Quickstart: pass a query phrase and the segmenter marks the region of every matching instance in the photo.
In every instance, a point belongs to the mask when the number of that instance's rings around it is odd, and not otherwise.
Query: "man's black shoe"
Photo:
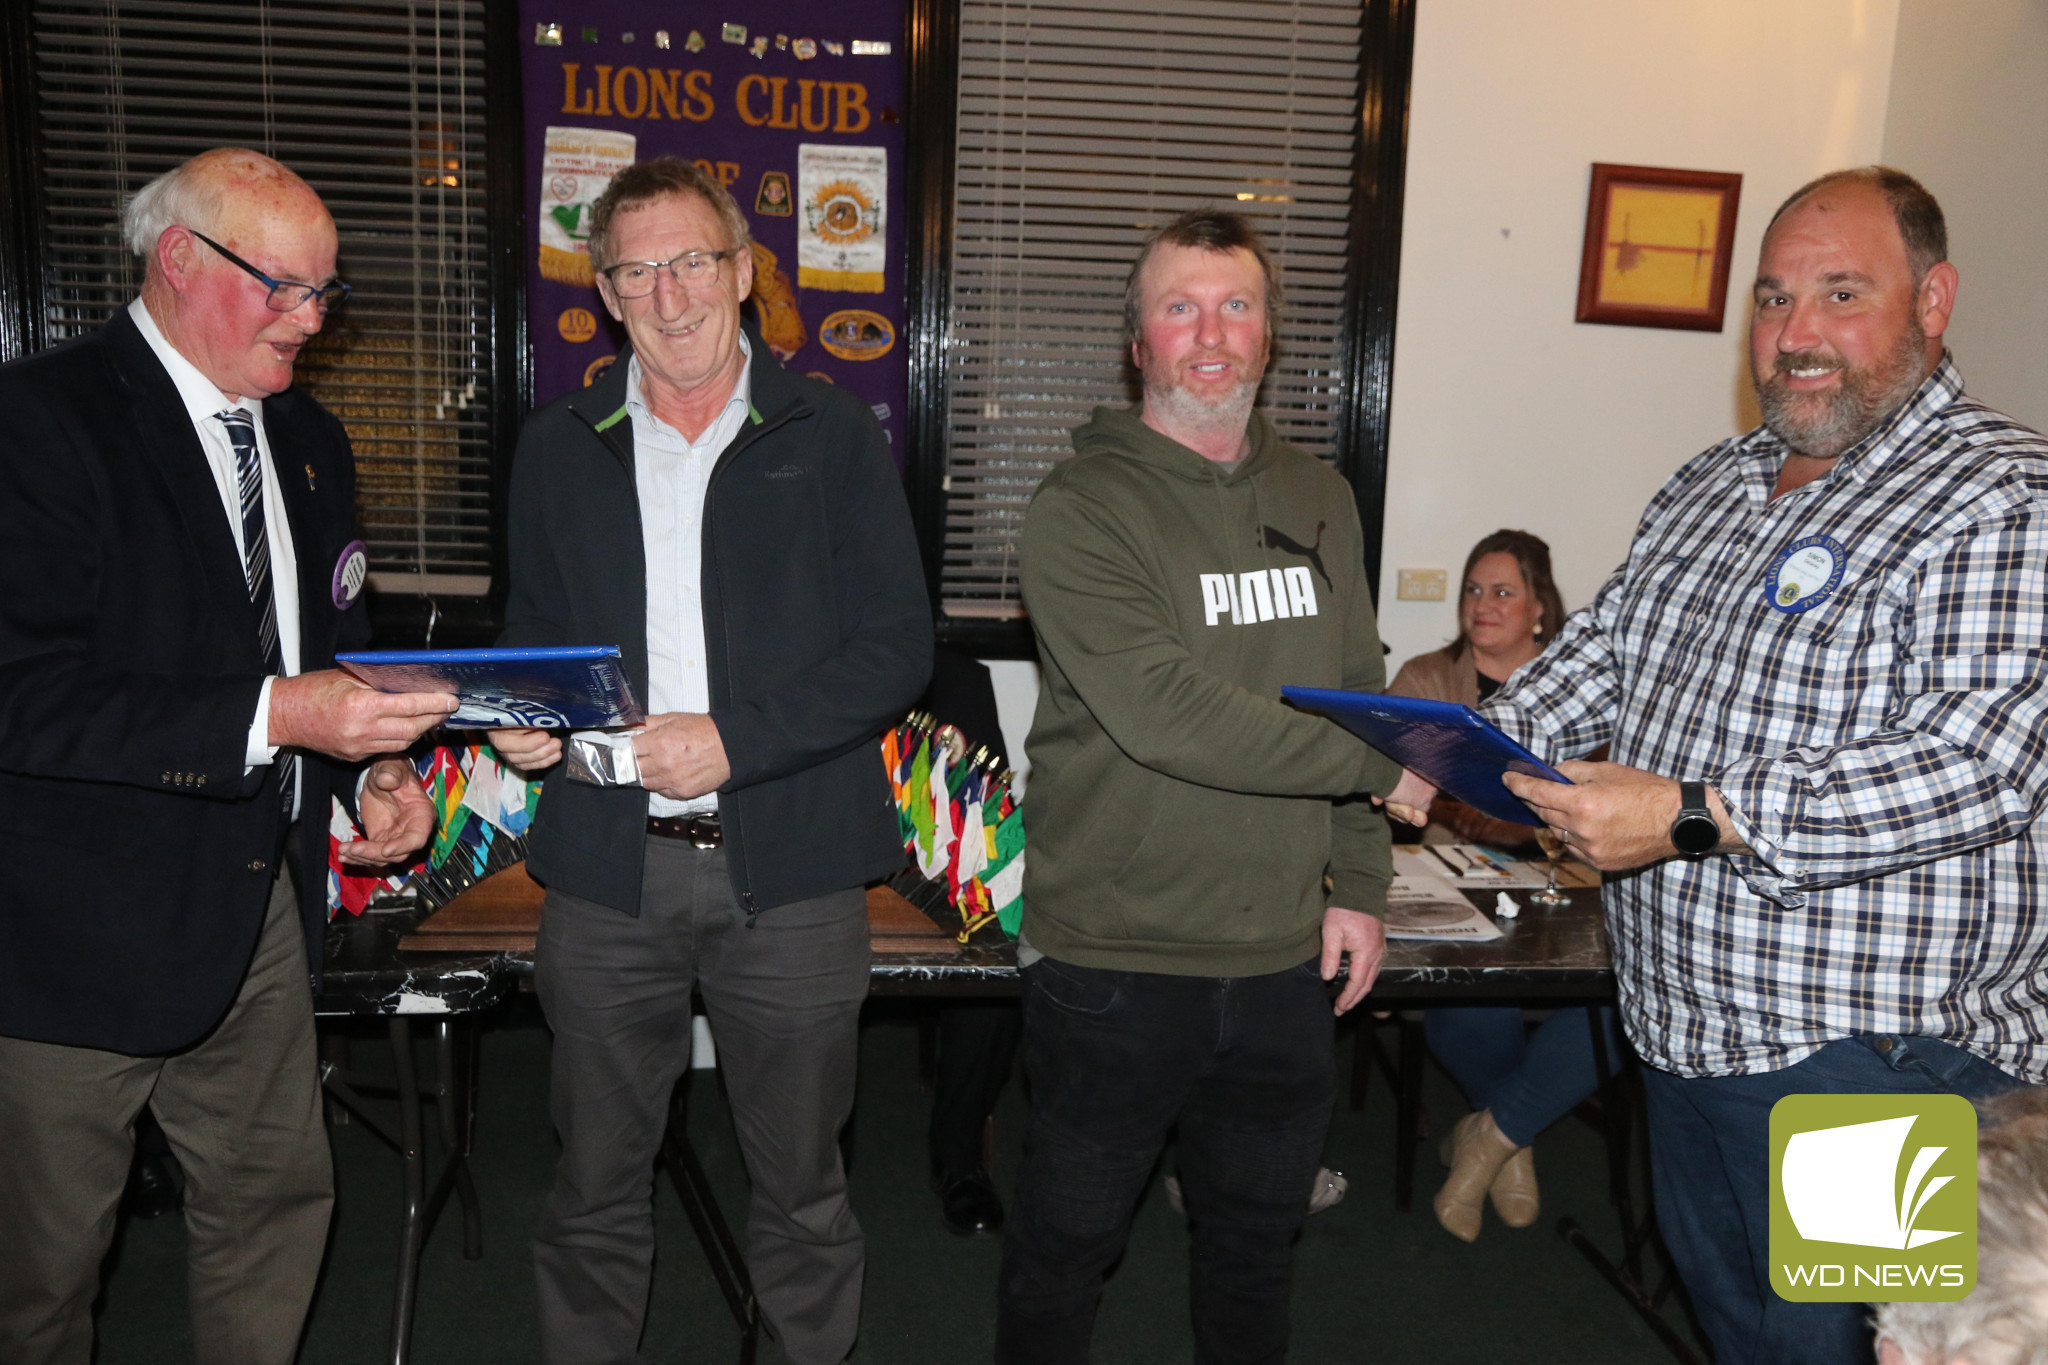
[[[963,1175],[941,1174],[936,1181],[946,1228],[957,1236],[998,1235],[1002,1229],[1004,1213],[1002,1203],[986,1171],[979,1170]]]
[[[123,1207],[130,1216],[143,1219],[151,1219],[179,1210],[183,1204],[178,1175],[172,1170],[172,1158],[142,1155],[134,1161],[124,1194]]]

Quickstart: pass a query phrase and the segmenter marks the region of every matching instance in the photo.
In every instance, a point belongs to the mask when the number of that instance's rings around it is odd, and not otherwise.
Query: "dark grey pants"
[[[868,986],[869,944],[864,895],[858,887],[762,912],[750,928],[732,893],[723,852],[650,837],[639,918],[554,890],[545,901],[537,951],[536,988],[553,1033],[551,1112],[564,1148],[534,1242],[543,1358],[547,1365],[623,1365],[638,1361],[653,1268],[653,1169],[674,1085],[689,1062],[692,988],[704,998],[753,1191],[743,1244],[766,1329],[762,1361],[838,1365],[856,1339],[864,1265],[863,1238],[849,1204],[837,1140],[854,1098],[858,1014]]]
[[[0,1037],[0,1360],[9,1365],[85,1365],[93,1351],[91,1311],[131,1160],[135,1117],[145,1104],[155,1113],[187,1176],[184,1205],[195,1354],[201,1365],[283,1365],[294,1358],[322,1258],[332,1201],[332,1161],[322,1118],[304,941],[290,875],[279,876],[247,976],[229,1012],[203,1041],[176,1055],[142,1057]]]

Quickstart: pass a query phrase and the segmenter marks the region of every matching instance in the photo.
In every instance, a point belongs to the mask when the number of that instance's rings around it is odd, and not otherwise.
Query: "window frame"
[[[395,592],[370,593],[369,607],[376,643],[390,648],[432,642],[445,648],[490,645],[502,627],[507,584],[507,497],[512,453],[522,423],[532,407],[532,368],[527,346],[525,273],[523,268],[524,188],[517,0],[483,0],[486,189],[485,194],[486,312],[489,370],[494,395],[485,437],[489,474],[488,540],[491,588],[487,595],[434,598]],[[50,285],[43,225],[47,208],[30,5],[0,5],[0,126],[7,134],[0,152],[0,363],[34,353],[52,344],[45,303]]]
[[[959,34],[959,0],[909,0],[908,53],[910,264],[906,305],[911,413],[906,436],[905,482],[940,641],[981,658],[1035,658],[1029,620],[947,616],[941,607],[941,573],[946,536],[948,440],[947,332],[951,298],[954,181],[956,168]],[[1364,566],[1377,601],[1382,547],[1410,83],[1413,63],[1415,0],[1363,0],[1361,19],[1359,144],[1354,164],[1339,368],[1344,395],[1334,466],[1352,486],[1364,534]]]

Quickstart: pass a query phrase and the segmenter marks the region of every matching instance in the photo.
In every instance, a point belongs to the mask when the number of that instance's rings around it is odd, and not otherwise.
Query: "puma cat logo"
[[[1334,592],[1334,586],[1319,553],[1321,540],[1326,526],[1326,522],[1318,522],[1314,545],[1305,547],[1285,533],[1271,526],[1262,526],[1263,548],[1280,550],[1306,558],[1330,591]]]

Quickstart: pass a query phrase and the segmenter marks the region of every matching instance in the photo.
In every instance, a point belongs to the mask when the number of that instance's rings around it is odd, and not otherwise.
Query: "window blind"
[[[1244,211],[1266,236],[1287,298],[1261,405],[1286,439],[1324,459],[1332,455],[1341,416],[1339,334],[1348,274],[1350,210],[1359,137],[1360,4],[1252,0],[962,0],[952,285],[946,342],[948,395],[942,607],[952,617],[1021,617],[1015,544],[1027,502],[1044,474],[1071,451],[1067,433],[1098,404],[1126,405],[1137,397],[1122,331],[1123,281],[1145,236],[1182,211],[1207,205]]]
[[[220,144],[253,147],[289,165],[320,193],[339,228],[339,273],[355,290],[297,362],[295,380],[345,423],[356,450],[360,507],[376,585],[397,590],[479,595],[489,592],[490,410],[502,396],[491,393],[485,206],[483,0],[351,0],[345,7],[303,0],[34,0],[32,42],[46,211],[46,319],[53,342],[95,328],[140,290],[143,263],[122,245],[118,220],[125,198],[190,155]]]

